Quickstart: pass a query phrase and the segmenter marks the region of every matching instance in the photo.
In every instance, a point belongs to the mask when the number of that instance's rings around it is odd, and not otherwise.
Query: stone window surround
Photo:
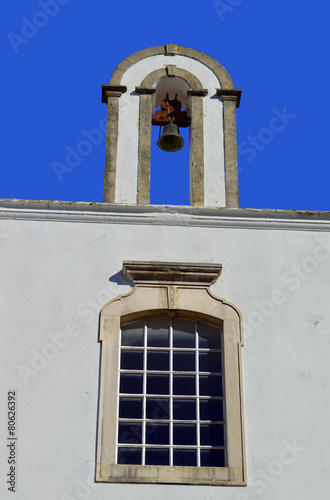
[[[222,266],[218,264],[196,264],[152,262],[123,262],[123,274],[134,282],[133,290],[110,301],[102,308],[100,319],[100,340],[102,344],[97,455],[96,482],[137,483],[200,484],[211,485],[246,485],[246,479],[241,365],[242,323],[239,311],[231,304],[213,295],[209,287],[220,275]],[[227,432],[227,467],[196,467],[116,464],[116,441],[119,359],[120,325],[125,322],[147,317],[165,316],[201,319],[222,326],[223,332],[225,408],[225,417]]]
[[[233,84],[226,70],[216,61],[207,55],[195,50],[177,46],[176,44],[168,44],[163,46],[149,48],[136,53],[121,62],[114,72],[110,81],[110,85],[103,85],[102,92],[102,101],[108,104],[104,188],[104,202],[115,203],[119,107],[119,97],[128,89],[121,84],[123,75],[131,66],[144,58],[159,54],[173,55],[177,54],[192,58],[201,62],[209,67],[217,76],[223,88],[217,90],[216,96],[222,100],[223,106],[225,164],[226,207],[239,208],[238,187],[237,141],[236,132],[236,107],[239,107],[241,91],[234,89]],[[150,161],[151,139],[152,95],[156,90],[153,86],[162,76],[176,76],[182,78],[190,84],[189,96],[192,121],[190,127],[191,146],[190,157],[190,205],[197,206],[204,206],[204,155],[203,96],[207,95],[207,90],[203,89],[198,79],[187,71],[178,68],[174,65],[168,66],[151,72],[135,90],[140,95],[139,130],[139,163],[137,201],[137,205],[146,205],[150,203]]]

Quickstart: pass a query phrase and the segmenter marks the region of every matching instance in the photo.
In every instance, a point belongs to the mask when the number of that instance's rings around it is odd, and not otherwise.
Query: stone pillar
[[[138,205],[145,205],[150,204],[150,173],[151,151],[151,125],[153,108],[152,101],[152,96],[157,90],[153,88],[148,88],[136,87],[135,91],[140,94],[139,128],[139,143],[138,166],[138,179],[137,202]]]
[[[239,107],[241,92],[240,90],[228,89],[217,89],[217,95],[222,98],[223,106],[223,118],[224,140],[225,164],[226,199],[226,207],[231,208],[239,208],[238,176],[237,144],[236,121],[236,107]]]
[[[191,121],[190,128],[190,205],[197,206],[204,206],[205,202],[204,197],[204,127],[203,104],[202,96],[207,95],[207,90],[188,90],[188,96],[190,96]]]
[[[118,129],[119,113],[119,99],[123,93],[128,89],[124,86],[118,86],[102,85],[102,102],[107,103],[107,123],[106,140],[105,163],[104,188],[103,202],[110,203],[115,203],[116,178],[117,160]]]

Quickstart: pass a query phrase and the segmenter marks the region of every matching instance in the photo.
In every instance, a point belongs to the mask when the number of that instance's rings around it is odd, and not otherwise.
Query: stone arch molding
[[[103,85],[102,100],[108,104],[105,172],[104,189],[104,202],[145,205],[150,203],[150,163],[151,141],[151,119],[154,108],[162,100],[157,89],[164,88],[165,81],[172,88],[178,88],[179,99],[191,115],[190,136],[190,205],[207,206],[238,207],[238,199],[236,124],[236,115],[235,108],[239,105],[240,91],[235,90],[231,79],[226,70],[216,61],[209,56],[193,49],[178,47],[175,43],[139,51],[121,62],[112,75],[109,85]]]
[[[168,44],[164,46],[163,45],[144,49],[133,54],[120,63],[115,70],[110,80],[110,85],[121,85],[123,76],[129,68],[130,68],[138,62],[149,57],[163,54],[171,56],[179,55],[193,59],[203,64],[211,69],[217,77],[222,88],[234,89],[234,86],[230,76],[223,66],[217,61],[211,57],[197,50],[185,47],[181,47],[176,44]]]
[[[162,262],[123,262],[123,274],[134,283],[133,290],[110,301],[102,308],[100,319],[100,339],[102,343],[97,456],[97,481],[106,482],[126,482],[129,476],[130,482],[141,483],[146,482],[157,483],[203,484],[246,485],[246,480],[241,363],[241,348],[243,344],[241,314],[235,306],[215,296],[210,290],[210,286],[220,276],[222,268],[221,264],[197,264]],[[117,399],[119,391],[119,367],[120,333],[121,324],[142,317],[164,316],[185,317],[213,322],[221,327],[222,335],[226,438],[226,466],[213,468],[203,467],[167,467],[118,464],[116,454]]]

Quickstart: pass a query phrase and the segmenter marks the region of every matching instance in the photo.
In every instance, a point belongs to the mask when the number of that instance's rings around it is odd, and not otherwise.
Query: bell
[[[169,123],[164,126],[163,132],[157,144],[162,150],[169,152],[175,152],[181,150],[184,145],[184,139],[180,136],[178,126],[172,123]]]

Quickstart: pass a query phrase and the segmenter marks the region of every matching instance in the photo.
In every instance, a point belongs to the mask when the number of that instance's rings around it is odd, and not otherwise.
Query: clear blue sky
[[[241,106],[237,111],[239,161],[240,203],[241,207],[317,210],[330,210],[329,187],[330,176],[329,153],[329,30],[330,4],[324,1],[290,0],[225,0],[216,2],[188,0],[167,3],[145,0],[140,4],[129,0],[125,2],[62,0],[18,0],[4,3],[1,19],[2,50],[1,107],[1,171],[0,198],[7,198],[102,201],[104,161],[104,136],[70,173],[65,173],[61,183],[52,168],[53,161],[65,163],[66,147],[75,149],[84,136],[83,131],[95,129],[106,116],[106,106],[101,103],[101,83],[108,83],[114,68],[130,54],[147,47],[173,42],[205,52],[220,62],[230,74],[236,88],[243,89]],[[152,200],[159,203],[188,204],[185,180],[188,151],[160,156],[153,146]],[[273,118],[281,113],[283,127]]]

